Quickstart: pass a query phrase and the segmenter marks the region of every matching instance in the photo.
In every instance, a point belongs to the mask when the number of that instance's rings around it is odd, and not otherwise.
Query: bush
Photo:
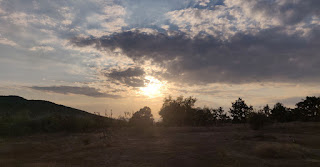
[[[27,111],[23,111],[16,113],[16,114],[9,117],[1,116],[0,119],[0,135],[9,135],[13,136],[24,135],[30,133],[32,130],[29,125],[31,120],[29,116],[29,112]]]
[[[145,107],[134,113],[130,119],[129,120],[129,124],[133,126],[143,128],[148,127],[153,125],[153,120],[154,122],[153,116],[149,107],[145,106]]]
[[[258,130],[264,127],[268,122],[268,118],[264,113],[260,112],[257,113],[253,112],[249,114],[248,118],[248,122],[250,126],[253,130]]]

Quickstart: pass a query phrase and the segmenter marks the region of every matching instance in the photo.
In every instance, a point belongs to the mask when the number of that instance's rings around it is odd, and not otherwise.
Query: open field
[[[109,129],[104,132],[73,134],[62,133],[50,134],[36,135],[12,138],[0,138],[0,166],[47,166],[51,167],[60,166],[171,166],[250,166],[258,167],[271,166],[282,166],[297,167],[301,166],[310,167],[320,167],[320,123],[288,123],[286,124],[275,124],[267,127],[260,131],[254,131],[243,125],[227,125],[219,127],[173,127],[169,128],[157,127],[143,129],[127,128]]]

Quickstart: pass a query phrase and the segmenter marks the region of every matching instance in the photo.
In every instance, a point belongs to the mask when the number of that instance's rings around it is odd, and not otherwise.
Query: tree
[[[306,99],[296,104],[297,107],[295,111],[296,113],[302,121],[320,121],[320,97],[314,97],[316,96],[310,97],[307,96]]]
[[[230,108],[230,112],[234,123],[245,123],[248,115],[253,109],[253,107],[252,106],[248,106],[245,102],[245,101],[240,98],[233,103],[232,104],[232,108]]]
[[[212,125],[215,121],[215,119],[213,113],[211,111],[213,110],[206,107],[202,108],[197,108],[194,117],[195,115],[194,122],[193,124],[199,126],[205,126]]]
[[[262,111],[268,118],[271,114],[271,110],[268,104],[267,105],[263,107]]]
[[[214,109],[213,108],[212,113],[216,124],[223,123],[225,123],[230,120],[230,117],[228,116],[227,115],[224,111],[222,107],[218,107],[220,108]]]
[[[145,106],[145,107],[141,109],[133,114],[129,121],[130,125],[137,126],[149,126],[153,125],[153,121],[154,121],[152,113],[151,114],[151,109],[149,107]]]
[[[159,114],[162,118],[163,122],[165,125],[176,126],[189,125],[193,125],[195,120],[196,109],[193,108],[195,103],[197,99],[192,97],[184,98],[183,99],[183,96],[178,97],[175,101],[170,95],[169,97],[164,99],[164,102]]]
[[[273,109],[271,110],[271,114],[270,116],[272,120],[279,122],[287,122],[292,121],[292,114],[290,109],[286,107],[281,103],[279,103],[279,102],[275,104]]]

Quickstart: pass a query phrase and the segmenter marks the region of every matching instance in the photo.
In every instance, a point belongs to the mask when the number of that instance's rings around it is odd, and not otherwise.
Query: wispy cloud
[[[57,93],[62,94],[75,94],[88,96],[92,97],[111,98],[120,98],[120,96],[106,93],[103,93],[98,90],[94,88],[88,87],[82,87],[64,86],[50,86],[46,87],[36,86],[32,86],[31,89],[42,91]]]
[[[36,46],[29,49],[31,51],[52,51],[55,49],[53,47],[47,46]]]
[[[6,38],[0,36],[0,44],[5,45],[14,46],[18,46],[18,44],[13,41]]]

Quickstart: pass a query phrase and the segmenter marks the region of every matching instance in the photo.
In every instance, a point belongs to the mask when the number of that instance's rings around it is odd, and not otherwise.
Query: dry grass
[[[306,158],[311,157],[311,154],[309,150],[301,146],[296,144],[286,143],[285,144],[281,143],[261,143],[263,144],[258,144],[254,149],[255,154],[262,158],[297,158],[301,159],[302,158]]]
[[[166,166],[170,167],[181,166],[189,167],[194,166],[211,166],[224,167],[229,166],[248,167],[252,166],[262,167],[266,166],[271,167],[283,166],[298,167],[303,166],[314,167],[318,167],[320,163],[320,150],[319,146],[320,132],[320,123],[300,123],[298,124],[284,124],[267,127],[258,132],[242,125],[234,125],[218,127],[177,127],[169,128],[159,127],[143,129],[128,128],[116,129],[109,129],[101,132],[93,133],[84,133],[74,134],[62,133],[43,135],[35,135],[16,138],[12,138],[0,139],[0,166],[28,166],[32,167],[39,166],[50,166],[54,167],[63,166],[116,166]]]

